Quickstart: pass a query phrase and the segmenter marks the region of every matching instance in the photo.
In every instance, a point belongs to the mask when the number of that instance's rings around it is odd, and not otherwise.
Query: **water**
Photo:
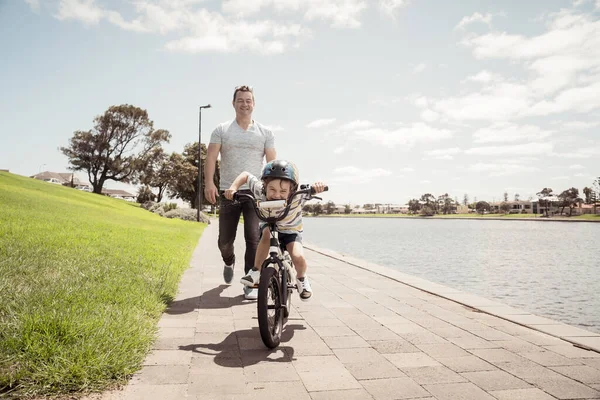
[[[305,241],[326,248],[391,268],[466,292],[479,295],[542,316],[600,333],[600,289],[600,223],[580,223],[521,221],[448,220],[437,219],[381,218],[304,218]]]

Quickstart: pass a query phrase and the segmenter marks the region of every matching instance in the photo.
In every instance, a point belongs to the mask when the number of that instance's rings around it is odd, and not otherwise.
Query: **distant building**
[[[73,173],[60,173],[48,171],[45,171],[31,176],[29,177],[51,183],[58,184],[66,186],[71,186],[77,189],[87,191],[91,191],[91,185],[81,182],[79,178]]]
[[[113,198],[122,199],[129,201],[135,201],[136,197],[136,195],[130,193],[124,190],[116,189],[102,189],[102,194],[109,196]]]

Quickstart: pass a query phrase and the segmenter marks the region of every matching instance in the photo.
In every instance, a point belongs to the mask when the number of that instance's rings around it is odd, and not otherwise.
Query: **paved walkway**
[[[161,399],[266,399],[284,395],[286,399],[418,399],[422,400],[443,399],[600,399],[600,352],[574,346],[571,342],[600,350],[600,335],[564,325],[499,304],[374,265],[313,247],[306,252],[314,294],[311,302],[303,303],[295,293],[292,303],[294,307],[284,331],[284,338],[279,349],[270,351],[263,345],[257,327],[256,302],[243,300],[239,266],[232,286],[223,285],[222,265],[216,246],[218,225],[213,223],[205,231],[180,285],[178,296],[159,322],[159,337],[143,368],[122,391],[104,393],[103,400]],[[237,243],[238,261],[243,259],[243,234],[240,230]],[[530,324],[535,330],[522,325]]]

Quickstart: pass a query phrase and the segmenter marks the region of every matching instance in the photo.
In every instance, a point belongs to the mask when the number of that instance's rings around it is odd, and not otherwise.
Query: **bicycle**
[[[277,222],[285,218],[288,214],[293,198],[299,195],[308,194],[307,200],[316,199],[323,200],[319,197],[313,196],[314,192],[310,185],[300,185],[300,190],[296,191],[289,200],[267,200],[263,201],[257,200],[250,194],[235,192],[233,201],[239,201],[240,196],[250,198],[259,219],[267,223],[271,233],[269,255],[262,265],[258,290],[257,309],[259,329],[263,343],[271,350],[280,344],[283,327],[290,313],[292,292],[297,288],[296,282],[296,272],[291,257],[285,248],[279,244]],[[324,190],[328,190],[327,185]],[[281,283],[285,281],[285,286]]]

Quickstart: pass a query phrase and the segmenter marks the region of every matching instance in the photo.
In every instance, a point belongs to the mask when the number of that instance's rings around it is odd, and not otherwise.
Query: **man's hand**
[[[218,190],[214,182],[207,183],[204,189],[206,199],[212,204],[216,204],[217,194],[218,196]]]
[[[315,182],[312,186],[312,188],[316,194],[323,192],[326,185],[322,182]]]
[[[225,190],[224,195],[228,200],[233,200],[233,195],[238,191],[235,189],[230,188],[230,189]]]

